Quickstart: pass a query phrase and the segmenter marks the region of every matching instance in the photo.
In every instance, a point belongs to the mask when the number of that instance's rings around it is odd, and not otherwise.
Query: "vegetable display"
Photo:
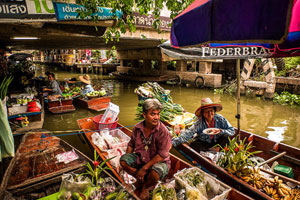
[[[139,121],[143,120],[142,112],[142,106],[145,99],[151,98],[155,98],[160,101],[161,105],[162,104],[163,108],[160,113],[160,118],[162,122],[167,122],[172,121],[175,117],[177,115],[182,115],[183,113],[183,109],[181,105],[179,104],[173,103],[172,97],[170,95],[170,91],[163,88],[157,83],[155,82],[147,82],[135,89],[135,93],[138,94],[141,100],[139,101],[137,109],[136,120]]]

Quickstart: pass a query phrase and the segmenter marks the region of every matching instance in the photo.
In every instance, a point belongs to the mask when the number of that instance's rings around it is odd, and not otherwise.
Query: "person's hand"
[[[137,173],[136,177],[140,182],[144,182],[144,176],[146,175],[147,171],[147,169],[143,166]]]

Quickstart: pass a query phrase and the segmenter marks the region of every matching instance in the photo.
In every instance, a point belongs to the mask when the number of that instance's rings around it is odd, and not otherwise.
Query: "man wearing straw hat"
[[[141,187],[140,199],[149,199],[149,189],[157,184],[158,181],[164,179],[168,172],[171,164],[169,152],[171,145],[171,137],[168,130],[160,120],[160,113],[162,106],[160,102],[156,99],[146,99],[143,104],[143,116],[145,120],[136,124],[132,132],[132,135],[125,154],[120,158],[120,163],[123,169],[132,176],[136,177],[137,181],[135,184],[136,188]]]
[[[195,114],[198,118],[190,128],[184,131],[182,131],[180,136],[172,139],[172,145],[176,147],[178,145],[188,141],[196,134],[195,140],[189,145],[198,152],[201,151],[207,150],[217,144],[224,146],[228,141],[228,136],[234,135],[234,129],[228,121],[221,115],[215,113],[222,110],[222,104],[213,103],[210,98],[203,98],[201,101],[201,106],[196,110]]]
[[[82,95],[84,95],[91,92],[94,92],[94,90],[92,86],[91,87],[91,83],[90,76],[86,74],[82,76],[79,76],[80,81],[84,83],[85,85],[84,90],[82,90]]]

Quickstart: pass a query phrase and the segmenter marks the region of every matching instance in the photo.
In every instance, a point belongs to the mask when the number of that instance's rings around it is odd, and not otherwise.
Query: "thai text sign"
[[[71,4],[61,3],[53,2],[53,3],[55,10],[57,21],[76,20],[90,20],[91,18],[91,16],[87,16],[87,17],[83,19],[78,16],[78,12],[76,11],[84,11],[88,10],[83,6],[81,5]],[[117,18],[121,18],[122,16],[122,12],[118,11],[115,13],[112,12],[112,9],[109,8],[99,7],[97,9],[98,12],[91,15],[98,17],[96,18],[99,20],[105,20],[114,19],[114,16],[117,16]]]
[[[133,12],[134,24],[138,27],[142,27],[153,28],[153,26],[152,26],[155,19],[153,15],[141,15],[138,13],[137,12]],[[159,26],[161,30],[165,30],[170,31],[170,26],[168,25],[172,23],[172,19],[168,18],[170,17],[166,17],[160,16],[162,17],[159,17],[160,22],[161,22],[160,26]]]
[[[52,2],[52,0],[0,0],[0,18],[13,19],[29,19],[48,18],[54,18],[54,10]]]

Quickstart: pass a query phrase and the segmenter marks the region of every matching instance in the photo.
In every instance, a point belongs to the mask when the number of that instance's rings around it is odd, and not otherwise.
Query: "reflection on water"
[[[275,141],[282,142],[300,148],[300,126],[300,109],[275,104],[271,101],[262,100],[258,98],[249,98],[241,96],[241,129],[257,134]],[[212,90],[190,88],[160,84],[166,89],[170,89],[173,101],[182,105],[185,110],[193,113],[200,105],[201,98],[210,97],[212,101],[223,105],[223,110],[219,112],[230,121],[233,126],[237,127],[237,121],[235,117],[236,113],[236,96],[214,94]],[[112,102],[120,106],[119,122],[131,128],[136,123],[135,118],[136,108],[138,101],[137,96],[133,91],[139,85],[138,83],[122,82],[115,80],[109,83],[113,88],[113,93]],[[74,130],[78,129],[76,120],[78,119],[97,115],[100,113],[81,108],[76,108],[76,112],[58,115],[53,115],[47,112],[46,113],[44,128],[50,130]],[[61,137],[77,147],[85,153],[91,155],[87,145],[82,145],[77,135]],[[73,77],[77,77],[81,74],[54,71],[56,77],[60,80]],[[98,80],[107,79],[107,76],[91,75],[92,78]],[[46,71],[43,67],[42,70],[37,71],[37,75],[44,75],[41,73]]]

